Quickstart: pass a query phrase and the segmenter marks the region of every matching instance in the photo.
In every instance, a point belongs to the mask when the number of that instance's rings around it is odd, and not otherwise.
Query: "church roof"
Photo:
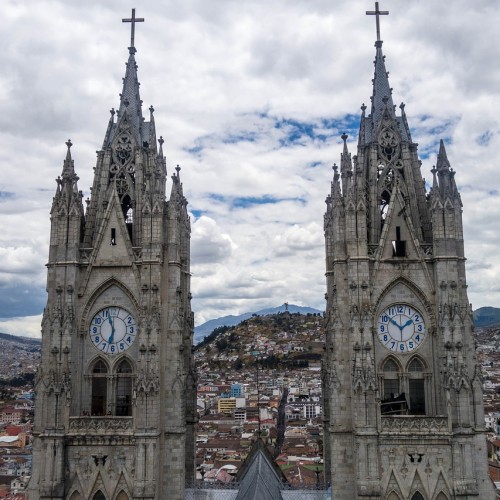
[[[240,486],[236,500],[284,500],[281,492],[284,483],[286,479],[261,440],[257,440],[254,444],[252,450],[243,465],[238,475]]]
[[[404,141],[411,141],[403,116],[396,116],[394,103],[392,97],[392,89],[389,83],[389,74],[386,69],[385,62],[385,57],[382,51],[382,41],[380,40],[375,42],[376,52],[374,63],[375,68],[373,82],[371,114],[367,116],[362,116],[361,119],[364,122],[362,128],[364,132],[360,139],[362,143],[368,144],[375,140],[375,134],[386,110],[390,117],[397,123],[401,136]]]
[[[152,136],[155,136],[154,121],[146,122],[142,113],[142,102],[139,91],[140,85],[137,72],[138,67],[135,59],[136,47],[129,47],[129,57],[126,66],[126,72],[123,81],[123,88],[120,97],[120,104],[115,124],[114,119],[114,110],[111,115],[110,124],[104,143],[104,147],[110,145],[114,139],[119,122],[125,113],[132,126],[137,144],[142,145],[149,142]],[[150,144],[150,146],[155,148],[157,144]]]
[[[126,68],[126,73],[123,82],[123,88],[120,99],[119,117],[126,111],[129,115],[129,119],[133,124],[136,131],[140,131],[143,122],[142,111],[142,102],[140,98],[139,87],[139,83],[137,73],[137,65],[135,59],[135,55],[136,49],[133,47],[129,47],[129,57]]]
[[[371,112],[373,120],[376,124],[381,118],[386,103],[387,105],[388,111],[392,118],[395,118],[394,107],[392,97],[392,90],[389,84],[388,73],[385,66],[385,57],[382,52],[382,41],[378,41],[375,43],[376,51],[376,57],[374,62],[375,68],[373,83],[372,107]]]

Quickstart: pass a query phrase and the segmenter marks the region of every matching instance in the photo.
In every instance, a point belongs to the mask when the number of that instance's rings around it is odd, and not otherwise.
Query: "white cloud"
[[[183,185],[193,214],[192,251],[194,309],[197,323],[222,314],[235,314],[289,301],[322,308],[324,304],[324,257],[322,230],[325,196],[330,192],[331,164],[340,160],[342,131],[348,131],[350,151],[355,154],[357,138],[356,120],[362,103],[370,104],[375,32],[374,19],[364,14],[369,6],[362,0],[341,3],[324,0],[231,1],[187,0],[183,2],[143,0],[136,13],[147,20],[136,28],[137,59],[144,109],[154,104],[157,130],[164,137],[168,171],[181,164]],[[31,0],[5,3],[0,20],[4,43],[0,56],[0,161],[1,165],[0,196],[1,314],[11,309],[8,298],[23,304],[27,282],[33,282],[26,315],[41,311],[45,297],[43,289],[48,248],[50,205],[65,154],[64,142],[70,137],[80,188],[88,196],[95,163],[95,151],[101,147],[111,107],[117,107],[126,58],[130,25],[122,25],[121,18],[130,14],[119,1]],[[500,217],[500,183],[497,155],[500,145],[500,78],[498,33],[500,11],[495,0],[455,1],[453,8],[430,0],[383,6],[391,12],[381,20],[384,51],[395,103],[405,102],[409,124],[423,160],[422,174],[429,182],[441,136],[447,140],[447,151],[462,193],[469,296],[474,307],[500,304],[500,269],[496,257],[500,239],[496,225]]]
[[[231,255],[233,245],[230,237],[226,234],[222,234],[215,221],[207,216],[202,216],[195,221],[192,227],[191,246],[191,258],[195,264],[202,264],[218,262],[227,258]]]
[[[299,251],[310,250],[320,248],[324,246],[323,230],[317,223],[312,223],[304,227],[302,227],[296,224],[286,230],[284,234],[277,235],[274,239],[274,243],[276,254],[279,256],[287,256],[294,252]]]
[[[7,319],[0,318],[0,331],[3,333],[7,333],[12,335],[16,335],[34,338],[40,337],[42,315],[18,317],[15,317]]]

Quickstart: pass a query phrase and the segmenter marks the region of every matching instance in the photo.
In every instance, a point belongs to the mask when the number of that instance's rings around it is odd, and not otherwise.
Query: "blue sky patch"
[[[0,202],[5,201],[11,199],[15,197],[15,193],[6,191],[0,191]]]
[[[246,133],[243,132],[239,134],[230,134],[227,136],[222,138],[222,142],[226,144],[235,144],[241,142],[255,142],[257,136],[254,132],[250,132]]]
[[[232,208],[238,209],[241,208],[246,208],[257,205],[271,205],[284,202],[291,202],[298,203],[305,205],[307,201],[303,198],[298,197],[288,198],[280,198],[269,195],[265,195],[257,197],[252,196],[246,197],[235,197],[225,196],[213,193],[211,193],[207,196],[212,200],[229,205]],[[192,214],[201,213],[203,211],[197,211],[193,210]]]
[[[286,136],[280,140],[280,146],[287,146],[299,143],[305,139],[316,139],[317,137],[315,130],[315,124],[312,123],[302,122],[292,119],[281,119],[276,121],[275,126],[276,129],[285,131]]]
[[[225,197],[222,195],[214,193],[211,193],[207,196],[211,199],[215,201],[225,203],[227,202],[226,197]]]
[[[493,132],[489,130],[482,134],[477,137],[476,142],[481,146],[485,146],[489,145],[490,141],[493,136]]]
[[[194,209],[190,211],[197,220],[199,218],[206,213],[206,211],[202,210],[198,210]]]
[[[320,161],[313,161],[308,164],[309,167],[314,168],[322,166],[324,164]]]
[[[235,208],[246,208],[253,205],[275,204],[287,201],[291,201],[300,203],[305,204],[305,200],[300,198],[277,198],[269,195],[265,195],[261,197],[240,197],[232,199],[232,206]]]

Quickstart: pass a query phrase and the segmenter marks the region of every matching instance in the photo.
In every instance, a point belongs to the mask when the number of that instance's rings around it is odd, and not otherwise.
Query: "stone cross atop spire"
[[[132,9],[132,14],[131,18],[126,18],[122,19],[122,22],[130,22],[131,24],[131,39],[130,50],[135,52],[135,44],[134,46],[135,38],[135,24],[138,22],[144,22],[144,18],[136,18],[135,15],[135,8]]]
[[[375,2],[375,11],[366,11],[366,15],[375,15],[376,17],[376,23],[377,39],[377,43],[381,44],[383,42],[382,41],[380,37],[380,15],[388,15],[390,11],[380,11],[379,8],[379,2]]]

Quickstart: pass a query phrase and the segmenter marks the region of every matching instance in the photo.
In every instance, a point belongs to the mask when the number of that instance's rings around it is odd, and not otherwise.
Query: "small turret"
[[[76,252],[80,243],[83,224],[83,214],[82,193],[78,189],[77,183],[79,179],[74,170],[74,162],[71,156],[71,148],[72,144],[69,139],[66,143],[67,149],[61,176],[56,179],[57,184],[56,193],[53,200],[51,211],[51,248],[49,260],[64,258],[68,251]]]
[[[352,186],[352,159],[347,147],[347,134],[343,133],[341,137],[343,141],[343,151],[341,154],[341,163],[340,167],[342,179],[342,191],[344,196],[346,196],[350,187]]]

